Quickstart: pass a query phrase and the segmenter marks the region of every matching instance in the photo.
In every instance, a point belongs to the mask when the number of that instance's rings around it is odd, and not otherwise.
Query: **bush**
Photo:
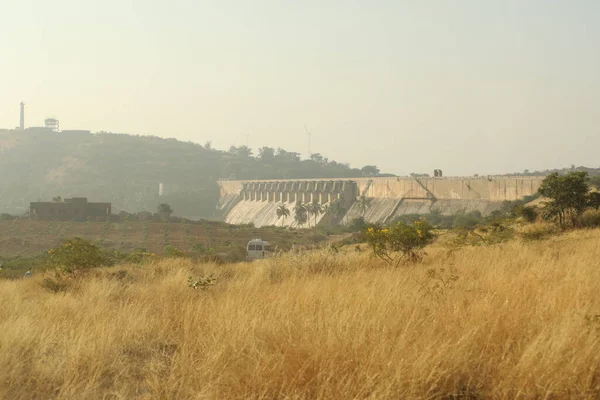
[[[350,229],[354,231],[362,231],[368,228],[366,227],[368,226],[363,217],[358,217],[353,220],[349,226]]]
[[[524,220],[531,223],[536,221],[538,217],[538,212],[536,208],[535,207],[527,206],[522,206],[516,208],[517,215],[521,216]]]
[[[579,224],[581,227],[590,228],[600,227],[600,211],[591,209],[586,211],[579,217]]]
[[[89,241],[79,238],[65,239],[62,245],[51,249],[48,252],[49,257],[48,262],[49,266],[56,268],[68,273],[73,273],[79,270],[84,270],[105,265],[108,263],[100,248]]]
[[[155,260],[158,258],[156,254],[148,252],[144,249],[136,249],[126,257],[126,261],[131,263],[138,264],[144,264]]]
[[[471,229],[484,222],[482,215],[479,211],[475,211],[470,213],[456,216],[453,223],[453,228],[469,228]]]
[[[531,241],[542,240],[547,238],[557,233],[557,229],[554,225],[545,223],[543,224],[537,224],[531,225],[525,228],[520,234],[521,238],[527,241]]]
[[[167,245],[165,248],[164,252],[166,257],[177,258],[185,257],[185,255],[182,251],[175,247],[171,245]]]
[[[46,276],[41,283],[41,286],[49,290],[54,293],[57,293],[65,291],[69,288],[70,284],[70,280],[61,273],[55,270],[55,274],[51,276]]]
[[[388,229],[382,229],[368,228],[366,235],[368,245],[372,248],[373,254],[390,264],[398,265],[401,261],[416,261],[422,258],[421,252],[424,247],[433,241],[435,235],[431,232],[432,227],[426,220],[421,219],[410,225],[400,222]]]
[[[508,226],[498,223],[493,223],[488,230],[489,234],[485,240],[486,244],[490,245],[494,244],[503,243],[509,241],[513,239],[515,235],[515,230]]]

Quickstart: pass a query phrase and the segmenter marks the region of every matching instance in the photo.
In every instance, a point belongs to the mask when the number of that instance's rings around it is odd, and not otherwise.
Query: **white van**
[[[247,260],[253,260],[267,258],[271,252],[271,248],[269,242],[258,239],[254,239],[249,241],[247,247]]]

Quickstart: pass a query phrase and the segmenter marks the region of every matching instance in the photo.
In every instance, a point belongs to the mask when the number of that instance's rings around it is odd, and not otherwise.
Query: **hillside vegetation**
[[[394,269],[362,252],[350,250],[291,253],[276,259],[237,265],[195,264],[187,260],[170,259],[147,265],[97,269],[73,277],[58,295],[42,287],[43,276],[0,283],[0,397],[14,399],[45,398],[187,399],[298,398],[348,399],[353,398],[598,398],[600,384],[600,230],[572,231],[545,241],[526,243],[515,240],[504,245],[467,247],[451,252],[440,244],[427,248],[427,257],[415,264]],[[189,286],[188,279],[214,283],[195,290]]]
[[[245,146],[233,147],[227,151],[213,150],[208,143],[203,146],[193,143],[148,136],[136,136],[121,134],[71,134],[10,131],[0,133],[0,213],[25,213],[30,201],[49,201],[54,197],[88,197],[90,201],[108,201],[113,203],[115,211],[135,212],[144,210],[155,211],[159,202],[171,204],[177,215],[191,218],[212,217],[219,197],[218,178],[254,179],[335,178],[360,176],[363,172],[376,173],[378,169],[371,167],[363,171],[327,159],[317,154],[309,160],[301,160],[299,154],[279,149],[263,148],[255,155]],[[158,198],[159,183],[166,183],[167,196]]]
[[[0,220],[0,264],[4,269],[0,276],[21,277],[30,268],[36,273],[43,269],[48,250],[61,244],[66,240],[77,237],[96,245],[113,259],[123,259],[128,255],[146,252],[162,256],[167,252],[174,249],[195,260],[218,260],[226,262],[243,261],[246,256],[246,245],[250,239],[259,238],[271,242],[275,251],[286,251],[292,248],[309,247],[336,238],[313,230],[288,230],[274,227],[256,228],[248,226],[234,226],[219,222],[202,221],[198,222],[155,222],[141,221],[107,222],[73,222],[18,220]]]

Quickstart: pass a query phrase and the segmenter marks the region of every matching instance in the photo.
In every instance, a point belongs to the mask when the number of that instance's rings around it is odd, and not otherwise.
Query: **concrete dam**
[[[412,214],[427,214],[434,212],[449,215],[478,211],[485,215],[501,208],[504,201],[512,201],[536,194],[544,176],[517,177],[440,177],[430,178],[384,177],[345,179],[284,180],[272,181],[238,181],[228,180],[220,181],[221,196],[218,206],[225,222],[232,224],[247,224],[252,223],[257,227],[274,225],[296,227],[293,210],[297,203],[306,204],[316,202],[322,205],[329,205],[337,199],[344,205],[345,215],[337,222],[347,224],[364,214],[364,219],[368,222],[386,223],[401,215]],[[277,208],[284,203],[290,211],[290,216],[286,218],[277,217]],[[365,211],[356,200],[363,195],[370,199],[370,205]],[[317,216],[316,223],[333,220],[329,212]],[[303,227],[314,226],[314,217]]]

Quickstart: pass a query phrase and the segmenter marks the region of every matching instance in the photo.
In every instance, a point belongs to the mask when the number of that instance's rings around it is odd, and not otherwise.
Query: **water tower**
[[[58,119],[54,118],[46,118],[45,121],[45,126],[48,130],[49,129],[54,132],[58,132],[59,130],[59,123]]]

